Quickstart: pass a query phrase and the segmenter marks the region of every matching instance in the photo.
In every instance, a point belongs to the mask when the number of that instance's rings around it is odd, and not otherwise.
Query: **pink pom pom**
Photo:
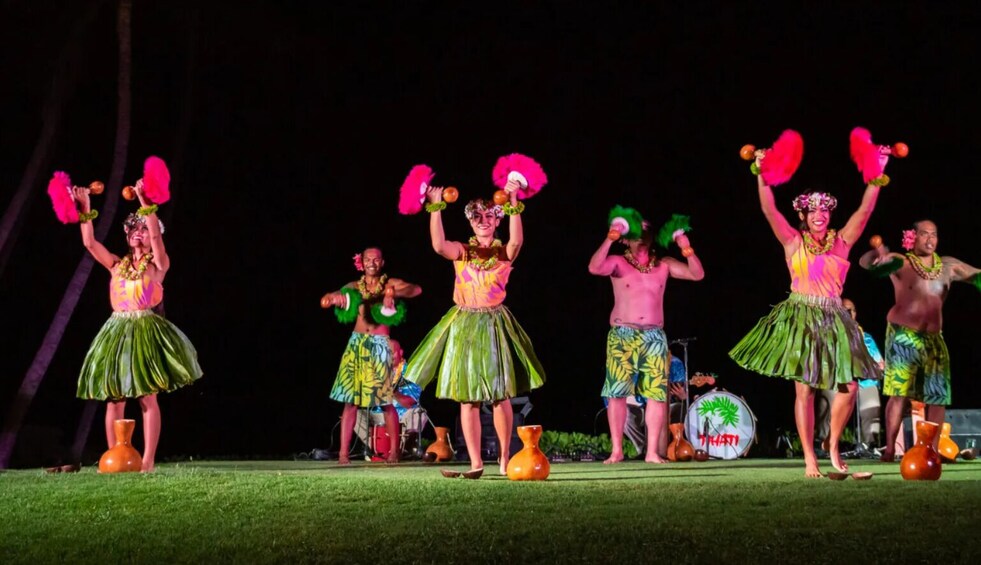
[[[151,156],[146,159],[144,166],[143,181],[143,192],[147,199],[154,204],[162,204],[170,200],[169,186],[170,180],[170,173],[164,161],[158,157]]]
[[[866,128],[857,127],[852,130],[850,137],[850,154],[852,159],[855,163],[862,174],[864,182],[868,183],[872,180],[882,175],[883,171],[879,158],[880,154],[879,146],[874,144],[872,141],[870,132]]]
[[[803,151],[803,140],[798,132],[789,129],[784,131],[770,149],[766,150],[765,155],[760,164],[760,173],[767,185],[774,186],[788,182],[797,169],[802,159]]]
[[[399,212],[404,215],[408,215],[415,214],[421,211],[426,197],[426,189],[434,176],[432,169],[426,165],[421,164],[413,167],[406,178],[400,190]]]
[[[531,158],[521,154],[514,153],[499,158],[492,171],[492,180],[496,186],[503,189],[507,183],[509,174],[513,171],[520,173],[527,180],[527,186],[517,190],[517,198],[521,200],[527,199],[539,192],[548,181],[547,177],[541,165]]]
[[[48,185],[48,194],[51,199],[54,211],[58,219],[65,224],[79,222],[79,216],[75,201],[71,192],[72,186],[69,175],[61,171],[57,171],[53,175]]]

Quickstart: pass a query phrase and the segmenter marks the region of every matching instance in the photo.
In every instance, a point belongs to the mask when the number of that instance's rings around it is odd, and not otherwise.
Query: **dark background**
[[[437,171],[436,183],[458,185],[462,199],[443,215],[449,238],[467,238],[463,201],[491,195],[490,171],[498,155],[519,151],[543,163],[551,183],[526,205],[524,249],[511,279],[507,303],[535,343],[549,382],[533,394],[530,420],[551,429],[593,432],[603,374],[605,336],[612,299],[609,281],[587,274],[588,258],[605,237],[607,210],[616,203],[637,207],[657,226],[675,211],[692,215],[691,240],[708,272],[704,282],[671,281],[665,311],[668,338],[698,336],[689,351],[691,371],[717,371],[722,387],[747,398],[765,437],[792,424],[792,384],[743,372],[725,354],[790,288],[780,248],[759,211],[754,179],[736,152],[747,141],[764,147],[788,126],[803,133],[806,157],[793,181],[775,190],[781,210],[792,215],[791,198],[806,189],[832,190],[840,202],[832,223],[839,228],[859,203],[864,185],[848,156],[848,131],[862,124],[882,143],[906,141],[911,157],[888,165],[893,182],[883,193],[863,240],[877,232],[895,249],[910,222],[928,216],[940,226],[940,251],[977,265],[977,173],[979,10],[971,3],[841,6],[813,2],[778,11],[756,3],[681,8],[629,3],[452,4],[413,2],[395,7],[355,2],[278,2],[198,3],[137,1],[133,10],[133,123],[126,182],[136,181],[146,155],[160,155],[175,169],[166,238],[173,265],[166,281],[166,313],[195,343],[206,375],[197,385],[160,397],[164,421],[159,457],[279,455],[328,446],[341,406],[327,398],[349,330],[317,306],[320,295],[358,277],[350,258],[369,244],[384,248],[388,274],[421,284],[425,294],[409,303],[409,320],[393,333],[410,351],[451,305],[452,266],[431,251],[426,214],[408,218],[397,213],[397,190],[412,164],[427,163]],[[6,411],[46,331],[70,276],[83,254],[77,227],[58,224],[44,192],[51,169],[67,170],[78,183],[109,177],[115,128],[117,55],[114,3],[107,1],[78,45],[82,79],[71,94],[50,169],[43,172],[0,287],[0,410]],[[4,76],[0,84],[0,205],[6,206],[34,148],[57,54],[86,3],[4,1],[0,29]],[[109,314],[106,271],[96,268],[27,418],[26,437],[70,444],[83,404],[74,397],[78,368],[91,340]],[[947,301],[945,327],[953,364],[955,408],[978,407],[976,332],[979,297],[974,289],[958,284]],[[858,304],[860,321],[881,343],[893,289],[857,268],[864,242],[852,251],[853,268],[844,293]],[[438,424],[452,423],[458,409],[427,391],[422,402]],[[89,441],[90,449],[103,450],[101,409]],[[114,228],[106,245],[118,254],[125,250],[122,230]],[[124,202],[114,225],[135,206]]]

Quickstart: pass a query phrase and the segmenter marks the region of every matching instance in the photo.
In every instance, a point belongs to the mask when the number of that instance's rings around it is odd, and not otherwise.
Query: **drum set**
[[[402,380],[397,388],[397,401],[395,405],[399,420],[400,430],[397,447],[402,458],[421,457],[422,453],[420,437],[429,421],[427,412],[419,403],[421,389],[416,385]],[[384,413],[379,409],[358,409],[354,431],[364,446],[365,459],[371,461],[384,461],[393,447],[391,438],[389,438],[385,425]]]
[[[669,345],[680,345],[683,349],[686,388],[684,429],[686,437],[696,450],[704,450],[709,458],[729,460],[745,456],[756,441],[756,418],[746,401],[742,398],[722,389],[715,387],[693,399],[690,392],[692,387],[712,386],[716,384],[716,375],[709,373],[697,373],[689,377],[687,345],[696,338],[685,338],[672,341]]]

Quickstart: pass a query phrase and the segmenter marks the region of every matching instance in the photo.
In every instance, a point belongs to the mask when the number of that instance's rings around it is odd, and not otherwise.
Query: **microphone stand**
[[[690,405],[690,389],[689,380],[688,357],[688,344],[693,341],[697,340],[697,337],[687,337],[673,340],[668,343],[669,347],[672,345],[681,345],[683,349],[683,361],[685,372],[685,398],[683,403],[682,422],[686,419]],[[670,410],[670,401],[669,403],[669,412]]]

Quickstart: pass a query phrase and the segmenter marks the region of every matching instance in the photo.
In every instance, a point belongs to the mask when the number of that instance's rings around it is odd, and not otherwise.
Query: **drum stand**
[[[841,458],[862,459],[879,459],[879,456],[868,448],[862,438],[861,409],[860,384],[857,385],[855,393],[855,418],[856,416],[855,432],[856,442],[853,451],[845,452],[840,454]]]

